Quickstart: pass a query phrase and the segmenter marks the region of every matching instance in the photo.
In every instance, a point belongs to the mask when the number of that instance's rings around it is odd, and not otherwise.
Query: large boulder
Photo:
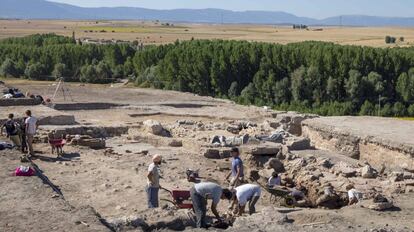
[[[285,172],[285,168],[283,163],[278,159],[277,158],[273,158],[269,160],[265,165],[266,168],[268,169],[272,169],[277,172],[280,173],[281,173]]]
[[[387,198],[380,194],[378,194],[372,199],[372,203],[367,207],[372,210],[381,211],[389,209],[394,207],[393,202],[387,199]]]
[[[254,147],[251,151],[251,154],[257,156],[275,156],[282,150],[282,146],[277,144],[273,145],[268,144],[265,144]]]
[[[172,139],[174,140],[170,141],[168,145],[172,147],[182,147],[183,145],[182,141],[180,140]]]
[[[270,177],[272,176],[273,170],[271,169],[263,169],[259,170],[258,174],[266,180]]]
[[[333,168],[335,173],[344,177],[348,178],[357,176],[357,174],[359,170],[356,166],[348,164],[348,163],[341,161],[337,163],[333,166]]]
[[[377,171],[369,165],[365,165],[361,170],[361,176],[364,178],[376,178],[377,176]]]
[[[160,122],[153,120],[147,120],[143,122],[144,127],[146,131],[152,134],[160,136],[169,137],[169,132],[164,128]]]
[[[291,150],[306,150],[311,148],[310,144],[310,140],[309,138],[291,137],[286,142],[286,144],[290,151]]]
[[[204,153],[204,157],[208,158],[209,159],[218,159],[222,158],[220,156],[220,151],[217,149],[207,149]]]

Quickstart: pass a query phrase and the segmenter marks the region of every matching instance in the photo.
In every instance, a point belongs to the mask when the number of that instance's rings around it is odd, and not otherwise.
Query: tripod
[[[52,100],[54,100],[59,90],[60,89],[61,89],[64,99],[65,102],[66,100],[67,95],[66,97],[67,94],[69,96],[71,101],[73,102],[74,101],[71,94],[70,94],[69,90],[70,89],[65,86],[64,78],[60,78],[57,86],[55,90],[54,94],[52,98]]]

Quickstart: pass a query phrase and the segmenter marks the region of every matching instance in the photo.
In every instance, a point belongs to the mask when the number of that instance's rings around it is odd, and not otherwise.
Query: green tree
[[[388,36],[388,34],[385,38],[385,42],[386,44],[390,44],[391,42],[391,36]]]
[[[39,63],[35,63],[27,65],[25,72],[25,76],[30,79],[35,80],[40,80],[40,79],[42,72],[42,68],[43,68],[41,64]]]
[[[410,102],[414,101],[414,68],[410,69],[410,74],[406,73],[402,73],[399,77],[397,81],[396,88],[397,93],[398,93],[405,102]]]
[[[256,98],[256,96],[257,92],[255,87],[253,83],[250,83],[249,85],[244,88],[241,92],[240,99],[241,97],[242,103],[247,104],[253,104],[255,102]]]
[[[94,65],[86,65],[82,67],[80,71],[80,81],[85,82],[96,83],[98,78],[96,70]]]
[[[328,99],[332,101],[339,100],[339,96],[340,88],[339,84],[338,79],[336,79],[330,76],[327,81],[326,90],[326,92]]]
[[[238,95],[238,83],[234,81],[235,82],[232,82],[228,91],[228,97],[231,99],[235,99]]]
[[[388,103],[384,105],[381,109],[381,116],[385,117],[389,117],[393,115],[393,109],[391,104]]]
[[[408,112],[408,116],[413,117],[414,117],[414,104],[412,104],[408,107],[407,114]]]
[[[286,77],[280,81],[276,82],[276,83],[274,86],[274,100],[275,104],[279,105],[285,103],[290,102],[290,93],[289,86],[290,88],[289,78]]]
[[[98,78],[101,79],[108,79],[112,78],[112,73],[111,69],[107,63],[103,61],[100,61],[96,66],[96,73]]]
[[[306,80],[306,68],[303,66],[294,71],[291,75],[291,88],[292,96],[294,101],[301,101],[307,99],[309,94],[309,89],[307,89],[306,83],[305,78]]]
[[[393,109],[393,113],[395,117],[402,117],[406,115],[406,108],[402,103],[398,102],[394,104]]]
[[[12,59],[7,58],[2,64],[0,67],[0,76],[11,77],[17,77],[17,71],[15,65],[15,64]]]
[[[371,116],[375,115],[375,109],[374,105],[370,102],[369,101],[365,101],[363,105],[361,107],[359,114],[360,115],[362,116],[367,115]]]
[[[361,73],[359,71],[355,70],[350,70],[349,74],[349,78],[346,81],[345,87],[349,97],[351,99],[355,102],[359,102],[361,101],[362,89],[361,83],[362,77]]]
[[[52,73],[53,76],[57,79],[58,79],[65,76],[67,73],[67,69],[65,64],[61,63],[57,63],[54,67],[54,69]]]

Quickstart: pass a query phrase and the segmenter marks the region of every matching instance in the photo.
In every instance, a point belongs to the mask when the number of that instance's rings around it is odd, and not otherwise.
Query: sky
[[[48,0],[50,1],[66,3],[84,7],[100,7],[127,6],[148,8],[155,9],[176,9],[180,8],[193,9],[216,8],[239,11],[252,10],[283,11],[304,17],[310,17],[319,19],[334,16],[351,14],[356,15],[363,14],[363,15],[399,17],[414,17],[414,0]]]

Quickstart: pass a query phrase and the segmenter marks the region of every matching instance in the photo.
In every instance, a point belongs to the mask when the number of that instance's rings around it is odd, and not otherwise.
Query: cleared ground
[[[269,122],[281,122],[284,113],[271,111],[252,106],[241,106],[228,101],[179,92],[100,85],[85,85],[77,83],[68,83],[69,92],[77,103],[93,102],[123,104],[119,107],[98,110],[94,109],[56,111],[65,114],[74,115],[79,125],[40,125],[39,139],[44,139],[45,134],[52,129],[65,129],[73,126],[102,128],[122,126],[129,128],[128,133],[106,138],[106,148],[99,150],[69,144],[64,147],[66,155],[57,159],[47,143],[36,142],[35,149],[40,157],[34,161],[48,178],[62,190],[64,199],[58,196],[36,178],[17,178],[9,175],[19,164],[19,152],[0,152],[0,231],[20,231],[32,228],[36,231],[104,231],[108,229],[99,223],[99,219],[105,219],[113,224],[127,227],[118,231],[140,231],[139,221],[159,227],[142,229],[146,230],[171,228],[167,224],[181,215],[187,215],[185,210],[172,210],[168,207],[157,210],[146,210],[145,175],[152,154],[158,153],[163,155],[165,161],[162,165],[162,185],[169,189],[188,189],[192,184],[185,180],[185,168],[199,169],[202,177],[226,186],[224,178],[230,167],[229,158],[209,159],[204,156],[205,148],[212,148],[210,141],[213,135],[235,136],[225,128],[236,120],[248,120],[258,125],[241,131],[253,135],[268,134],[275,129],[269,127]],[[360,161],[349,158],[330,151],[305,150],[290,154],[293,160],[285,159],[286,177],[302,180],[311,193],[314,189],[322,189],[322,183],[327,181],[333,184],[336,190],[341,191],[347,183],[354,183],[359,189],[370,192],[374,191],[389,192],[396,207],[391,210],[379,212],[366,208],[370,203],[333,210],[309,208],[279,208],[280,203],[270,204],[269,194],[265,193],[257,205],[258,213],[251,216],[246,215],[238,219],[230,231],[374,231],[412,231],[413,211],[413,179],[393,183],[387,174],[375,179],[363,179],[359,177],[345,178],[342,174],[340,163],[347,163],[359,170]],[[36,82],[20,80],[5,80],[6,84],[47,97],[52,95],[56,86],[51,82]],[[149,119],[157,120],[171,131],[172,138],[153,135],[144,130],[142,122]],[[48,114],[43,105],[22,107],[0,107],[1,112],[12,112],[20,116],[27,107],[38,117]],[[261,176],[269,176],[263,168],[252,164],[252,155],[244,151],[242,156],[246,164],[246,172],[258,168]],[[331,169],[322,168],[318,163],[328,158],[335,166]],[[59,94],[54,103],[72,103]],[[181,140],[183,147],[174,147],[169,144],[173,140]],[[225,212],[229,202],[223,201],[220,205],[220,212]],[[171,197],[162,190],[159,197],[167,199]],[[386,120],[388,124],[374,124],[379,127],[383,126],[392,127],[392,123]],[[399,123],[409,125],[409,121],[394,120]],[[240,147],[247,151],[254,144]],[[400,134],[411,134],[410,130],[402,130]],[[26,212],[38,215],[24,217]],[[352,125],[342,122],[344,128]],[[307,178],[320,178],[318,182]],[[185,218],[177,224],[189,220]]]
[[[379,27],[312,27],[308,30],[295,30],[288,26],[256,25],[224,25],[171,23],[138,21],[74,21],[52,20],[0,20],[0,38],[4,38],[16,36],[23,36],[38,33],[55,33],[61,35],[72,36],[72,32],[75,32],[76,38],[109,39],[115,39],[132,41],[137,40],[145,44],[162,44],[174,42],[175,40],[207,39],[243,40],[286,44],[294,42],[308,41],[310,40],[332,42],[344,45],[355,45],[379,47],[398,46],[409,46],[414,44],[414,28],[403,28],[395,27],[391,28]],[[397,38],[397,45],[385,45],[385,37],[389,35]],[[404,37],[404,42],[398,41],[399,37]]]

